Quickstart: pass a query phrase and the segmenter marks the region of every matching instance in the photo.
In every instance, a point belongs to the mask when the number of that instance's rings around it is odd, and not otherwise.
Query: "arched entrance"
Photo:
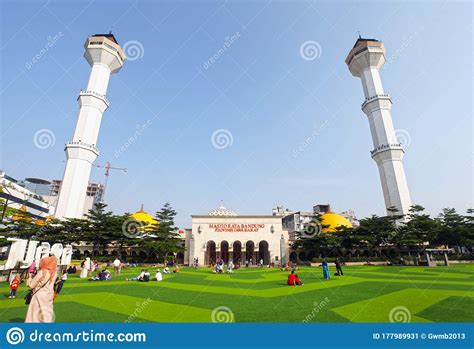
[[[216,262],[216,243],[213,241],[208,241],[207,244],[206,249],[205,260],[205,264],[208,265]]]
[[[267,241],[262,240],[262,241],[259,242],[258,255],[258,263],[260,263],[260,260],[263,260],[263,264],[266,265],[270,264],[270,259],[269,246]]]
[[[176,257],[177,261],[175,261],[179,264],[184,264],[184,254],[182,252],[178,252]]]
[[[233,246],[233,260],[234,264],[241,264],[242,254],[242,245],[240,241],[234,241]]]
[[[291,252],[289,257],[291,262],[296,263],[297,263],[297,253],[293,251],[294,252]]]
[[[228,263],[229,257],[229,243],[226,241],[222,241],[221,244],[220,248],[221,246],[220,258],[226,263]]]
[[[246,246],[246,261],[248,261],[250,265],[256,264],[255,263],[255,258],[254,253],[255,245],[253,241],[247,241]]]

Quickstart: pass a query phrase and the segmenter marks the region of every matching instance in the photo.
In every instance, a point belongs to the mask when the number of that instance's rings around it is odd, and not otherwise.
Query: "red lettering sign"
[[[217,223],[212,223],[210,224],[209,225],[209,229],[214,229],[215,232],[257,232],[261,229],[265,228],[265,224],[235,224]]]

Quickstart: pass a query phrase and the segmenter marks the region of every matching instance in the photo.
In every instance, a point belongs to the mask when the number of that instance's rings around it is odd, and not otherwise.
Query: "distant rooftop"
[[[95,34],[90,36],[95,37],[105,37],[112,41],[118,45],[118,43],[115,37],[112,33],[107,33],[109,34]]]
[[[379,42],[379,40],[366,38],[363,38],[359,36],[359,37],[353,47],[354,48],[361,42],[368,42],[370,41]]]

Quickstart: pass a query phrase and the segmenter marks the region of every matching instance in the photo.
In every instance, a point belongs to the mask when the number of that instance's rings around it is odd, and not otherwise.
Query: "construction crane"
[[[105,165],[95,164],[92,165],[99,168],[105,168],[105,180],[102,192],[101,200],[99,201],[103,202],[104,201],[105,193],[107,185],[108,179],[110,172],[110,170],[119,170],[125,172],[127,172],[127,168],[118,167],[114,167],[108,162],[107,161]]]

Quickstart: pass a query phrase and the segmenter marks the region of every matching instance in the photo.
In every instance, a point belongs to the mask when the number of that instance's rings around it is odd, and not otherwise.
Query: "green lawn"
[[[261,269],[255,268],[238,270],[232,275],[214,275],[207,269],[196,269],[183,268],[180,274],[165,275],[163,282],[140,283],[133,281],[124,281],[125,277],[136,276],[140,268],[122,270],[122,276],[109,281],[95,282],[79,279],[78,275],[72,275],[65,285],[61,294],[55,301],[56,322],[209,322],[213,321],[260,322],[300,322],[304,321],[319,322],[387,322],[391,321],[431,322],[474,322],[474,265],[457,265],[438,268],[370,266],[346,267],[344,276],[323,280],[321,268],[303,268],[297,272],[305,284],[299,287],[286,286],[287,273],[274,269]],[[8,285],[2,282],[0,291],[5,295],[0,300],[0,322],[23,322],[27,308],[22,298],[26,293],[26,286],[22,283],[16,300],[8,299]]]

